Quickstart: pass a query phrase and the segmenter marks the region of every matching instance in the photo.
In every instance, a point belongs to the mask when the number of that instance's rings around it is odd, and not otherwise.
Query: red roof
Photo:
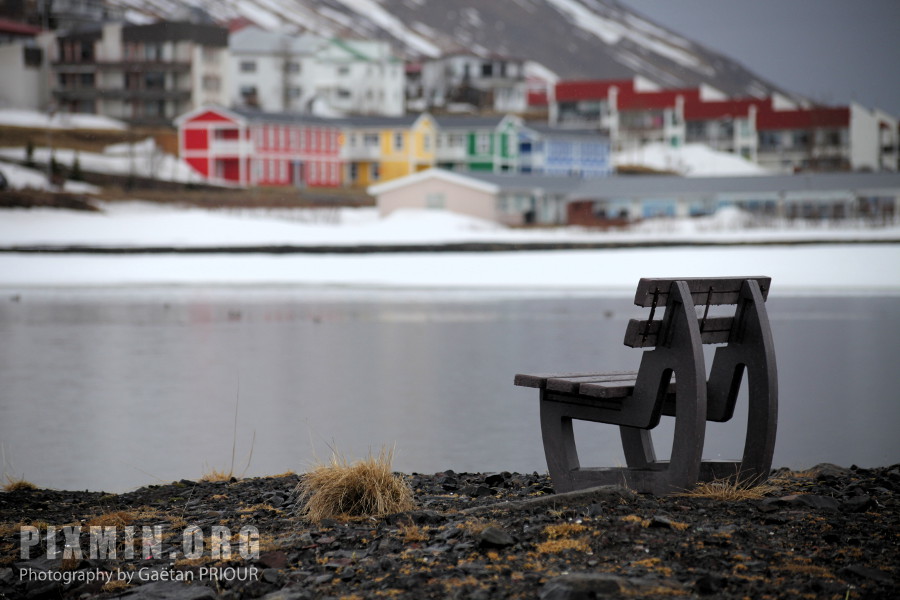
[[[624,92],[634,92],[634,82],[630,79],[624,80],[577,80],[565,81],[557,83],[555,89],[556,101],[604,100],[608,98],[610,87],[618,87],[620,94]]]
[[[745,98],[740,98],[722,101],[705,101],[685,103],[684,116],[687,121],[699,121],[735,117],[746,117],[751,106],[755,106],[758,111],[769,110],[771,106],[771,99]]]
[[[41,28],[32,26],[21,22],[0,18],[0,33],[15,35],[26,37],[32,37],[38,35],[42,30]]]
[[[689,88],[649,92],[627,93],[620,94],[618,101],[618,110],[623,111],[633,111],[671,108],[675,107],[678,96],[682,97],[686,104],[700,101],[700,93],[699,88]]]
[[[825,128],[844,128],[849,126],[850,120],[850,111],[848,107],[839,107],[835,108],[817,108],[780,111],[768,110],[762,111],[758,114],[756,127],[758,131],[767,130],[804,129]]]

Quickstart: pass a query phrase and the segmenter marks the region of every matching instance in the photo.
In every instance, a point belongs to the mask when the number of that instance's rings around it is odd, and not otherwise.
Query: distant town
[[[376,196],[400,189],[389,181],[424,182],[424,170],[441,169],[440,182],[465,182],[468,188],[494,185],[507,191],[486,216],[511,224],[609,221],[664,214],[709,214],[724,202],[703,190],[654,210],[624,189],[616,199],[582,189],[582,216],[577,218],[569,196],[582,181],[622,174],[681,174],[677,167],[650,170],[626,160],[651,148],[679,149],[698,144],[743,161],[746,175],[897,173],[900,162],[900,125],[896,116],[859,105],[819,106],[774,94],[763,97],[731,97],[709,85],[667,90],[640,76],[627,79],[560,80],[527,72],[527,58],[459,53],[407,62],[394,55],[387,41],[270,32],[244,18],[222,26],[207,19],[131,24],[103,12],[91,25],[62,12],[38,27],[23,9],[18,19],[0,18],[0,70],[8,83],[0,93],[2,106],[36,110],[48,114],[97,114],[121,121],[132,127],[153,130],[159,143],[186,163],[200,179],[211,184],[246,187],[359,188]],[[784,205],[785,188],[732,190],[732,202],[767,214],[848,216],[862,213],[894,216],[897,202],[893,184],[881,184],[865,192],[851,191],[824,209]],[[548,202],[548,184],[539,198],[520,180],[513,185],[484,179],[499,175],[572,180],[556,187],[556,201]],[[445,191],[434,191],[420,202],[425,207],[448,207]],[[100,10],[102,3],[84,2],[84,7]]]

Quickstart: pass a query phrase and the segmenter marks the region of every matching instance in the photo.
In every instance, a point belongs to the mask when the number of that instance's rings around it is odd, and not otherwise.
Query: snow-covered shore
[[[632,231],[603,233],[572,228],[549,230],[511,230],[486,222],[435,211],[405,212],[380,220],[372,209],[345,209],[315,213],[300,211],[215,211],[161,206],[137,202],[106,205],[102,214],[54,210],[0,210],[0,247],[41,245],[58,246],[82,245],[127,247],[296,245],[329,246],[457,243],[602,242],[785,242],[766,246],[617,248],[613,249],[474,253],[377,253],[360,255],[314,254],[270,255],[265,254],[115,255],[1,253],[0,258],[0,287],[8,290],[33,287],[206,286],[283,286],[412,289],[461,289],[516,292],[628,292],[640,276],[714,276],[740,274],[772,275],[780,292],[900,293],[900,243],[883,243],[900,240],[900,227],[882,227],[747,229],[744,216],[730,211],[705,219],[649,223]],[[797,246],[790,242],[830,242]],[[857,242],[852,244],[833,243],[840,240]]]

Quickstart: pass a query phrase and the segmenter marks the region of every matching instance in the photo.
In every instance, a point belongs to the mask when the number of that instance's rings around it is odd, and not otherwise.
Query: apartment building
[[[614,151],[630,151],[650,143],[661,143],[675,148],[687,143],[701,143],[721,151],[740,155],[776,172],[862,170],[898,170],[898,141],[900,134],[897,118],[877,110],[872,111],[854,103],[844,107],[802,106],[778,95],[767,98],[725,98],[715,90],[706,86],[690,89],[658,90],[636,78],[631,80],[561,82],[556,85],[549,109],[550,122],[564,128],[587,128],[608,132]]]
[[[109,23],[58,34],[51,45],[52,95],[61,110],[71,112],[96,113],[138,124],[155,125],[170,124],[176,116],[208,103],[224,104],[227,100],[228,80],[228,30],[214,25],[185,22],[159,22],[146,25]]]
[[[259,109],[268,112],[300,112],[325,116],[360,115],[401,116],[405,111],[405,79],[403,62],[392,55],[388,42],[369,40],[327,39],[311,34],[293,35],[266,31],[253,25],[234,32],[229,40],[231,81],[229,100],[230,105]]]
[[[501,56],[481,56],[465,53],[457,53],[422,62],[420,80],[421,100],[426,107],[446,108],[456,104],[473,106],[483,111],[521,113],[527,109],[527,87],[524,60]]]

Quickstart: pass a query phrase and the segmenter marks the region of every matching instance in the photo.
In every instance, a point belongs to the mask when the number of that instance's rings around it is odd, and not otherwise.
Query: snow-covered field
[[[474,290],[514,292],[626,292],[643,276],[717,276],[739,274],[761,274],[774,276],[778,291],[789,292],[824,290],[845,293],[900,293],[900,243],[874,243],[885,240],[900,240],[900,227],[868,228],[746,229],[745,216],[730,210],[706,219],[649,223],[632,231],[603,233],[572,228],[553,230],[510,230],[494,224],[439,211],[406,211],[380,220],[373,209],[345,209],[320,212],[302,211],[211,211],[132,202],[105,205],[102,214],[43,209],[0,211],[0,247],[47,245],[142,246],[375,245],[477,242],[631,242],[790,241],[842,240],[873,243],[712,247],[667,247],[620,249],[467,253],[271,254],[112,255],[0,253],[0,284],[1,288],[127,286],[307,286],[424,289],[460,288]]]

